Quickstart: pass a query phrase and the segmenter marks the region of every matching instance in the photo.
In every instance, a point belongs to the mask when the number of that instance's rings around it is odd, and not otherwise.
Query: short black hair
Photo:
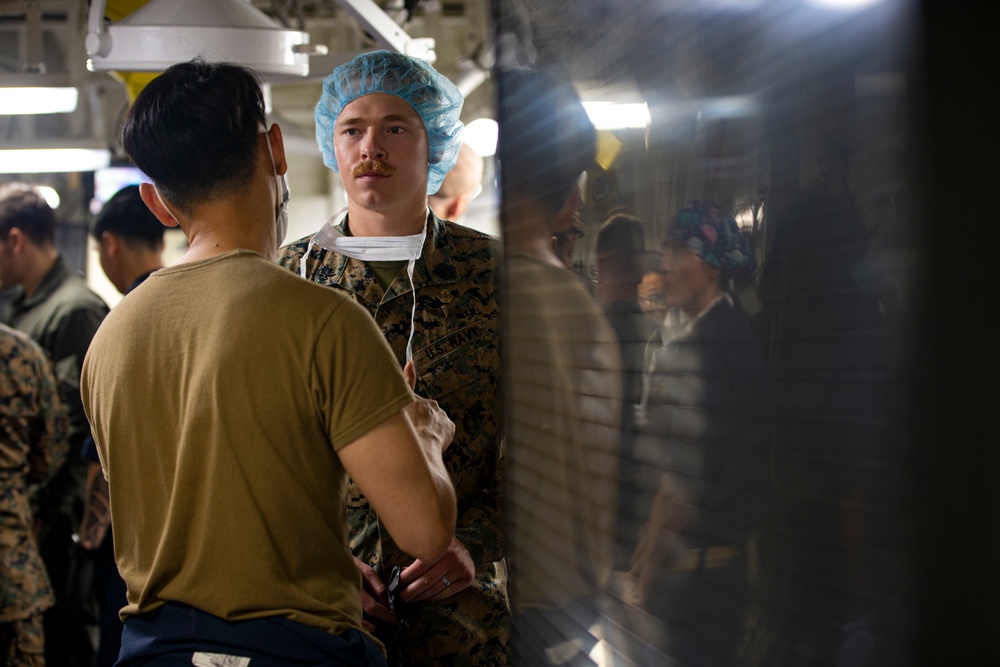
[[[596,253],[611,252],[618,252],[633,255],[642,255],[645,250],[645,228],[642,222],[636,217],[626,213],[614,213],[602,224],[597,233],[595,244]]]
[[[164,227],[142,200],[138,185],[129,185],[115,193],[104,206],[91,225],[90,234],[95,240],[100,241],[104,232],[111,232],[119,236],[127,243],[134,243],[143,245],[154,251],[161,249],[163,245]]]
[[[0,239],[6,240],[12,227],[17,227],[36,245],[50,245],[54,243],[57,220],[56,214],[38,189],[23,183],[8,183],[0,187]]]
[[[172,66],[145,87],[127,113],[121,133],[121,143],[129,157],[153,182],[162,195],[183,212],[190,212],[192,205],[232,194],[249,182],[256,167],[258,135],[266,126],[265,106],[260,81],[250,69],[229,63],[211,63],[196,59]]]
[[[498,77],[499,107],[499,126],[498,151],[504,195],[535,202],[549,213],[556,213],[568,199],[582,173],[593,166],[596,154],[596,132],[573,86],[548,72],[537,70],[512,70],[502,70]]]

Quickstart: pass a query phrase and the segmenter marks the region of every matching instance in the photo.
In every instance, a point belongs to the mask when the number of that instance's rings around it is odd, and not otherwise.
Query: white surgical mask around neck
[[[313,247],[317,245],[328,250],[365,262],[394,261],[407,261],[407,273],[412,289],[415,263],[422,253],[427,233],[426,222],[420,234],[400,236],[358,237],[345,235],[338,227],[346,219],[347,211],[346,207],[329,219],[324,225],[310,240],[307,246],[305,255],[300,259],[300,275],[306,279],[306,260],[309,256]],[[406,362],[412,361],[412,343],[415,329],[414,325],[416,312],[416,292],[411,289],[413,300],[410,333],[406,347]]]

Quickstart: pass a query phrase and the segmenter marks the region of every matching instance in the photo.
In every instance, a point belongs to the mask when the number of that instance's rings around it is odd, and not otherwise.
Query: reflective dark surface
[[[990,252],[978,253],[971,238],[996,239],[995,227],[947,194],[989,187],[978,167],[988,155],[981,131],[994,123],[981,111],[955,116],[980,79],[962,58],[974,52],[975,21],[971,15],[889,0],[840,9],[794,0],[770,2],[550,2],[504,0],[496,3],[501,66],[543,68],[573,82],[584,101],[645,102],[651,117],[647,127],[601,130],[598,164],[586,172],[572,270],[598,298],[596,232],[612,212],[623,208],[645,224],[644,271],[658,264],[666,226],[687,199],[710,199],[735,214],[759,264],[751,279],[734,283],[732,293],[749,319],[765,360],[770,410],[760,457],[768,469],[747,561],[751,599],[738,649],[725,659],[681,650],[671,638],[691,631],[689,609],[720,609],[735,590],[727,583],[698,590],[667,613],[645,606],[651,630],[644,634],[619,590],[613,590],[608,615],[623,633],[606,630],[604,662],[648,664],[830,665],[960,664],[989,654],[980,634],[994,622],[996,529],[980,521],[997,502],[983,468],[996,472],[995,436],[984,435],[984,390],[973,381],[991,376],[996,355],[980,330],[953,330],[946,321],[972,326],[987,304],[971,300],[970,290],[990,294],[984,274]],[[656,483],[629,475],[620,515],[646,527]],[[660,424],[660,446],[670,449],[669,426]],[[661,562],[665,574],[680,569],[669,557]],[[956,173],[964,150],[970,157],[969,169]],[[658,431],[631,426],[655,440]]]

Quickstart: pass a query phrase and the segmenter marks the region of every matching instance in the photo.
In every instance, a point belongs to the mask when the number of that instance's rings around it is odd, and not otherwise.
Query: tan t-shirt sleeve
[[[335,310],[318,335],[313,356],[312,384],[317,407],[330,441],[336,451],[352,442],[400,410],[413,400],[397,361],[374,321],[362,307],[346,299]]]

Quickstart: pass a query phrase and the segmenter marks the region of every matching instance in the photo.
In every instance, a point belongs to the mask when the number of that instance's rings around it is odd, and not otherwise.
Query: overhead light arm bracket
[[[104,25],[104,17],[106,0],[91,0],[88,18],[88,30],[85,39],[85,47],[89,57],[104,57],[108,55],[111,46],[109,37]]]
[[[436,59],[434,38],[412,38],[398,25],[372,0],[337,0],[338,4],[358,21],[377,41],[384,48],[433,63]]]

